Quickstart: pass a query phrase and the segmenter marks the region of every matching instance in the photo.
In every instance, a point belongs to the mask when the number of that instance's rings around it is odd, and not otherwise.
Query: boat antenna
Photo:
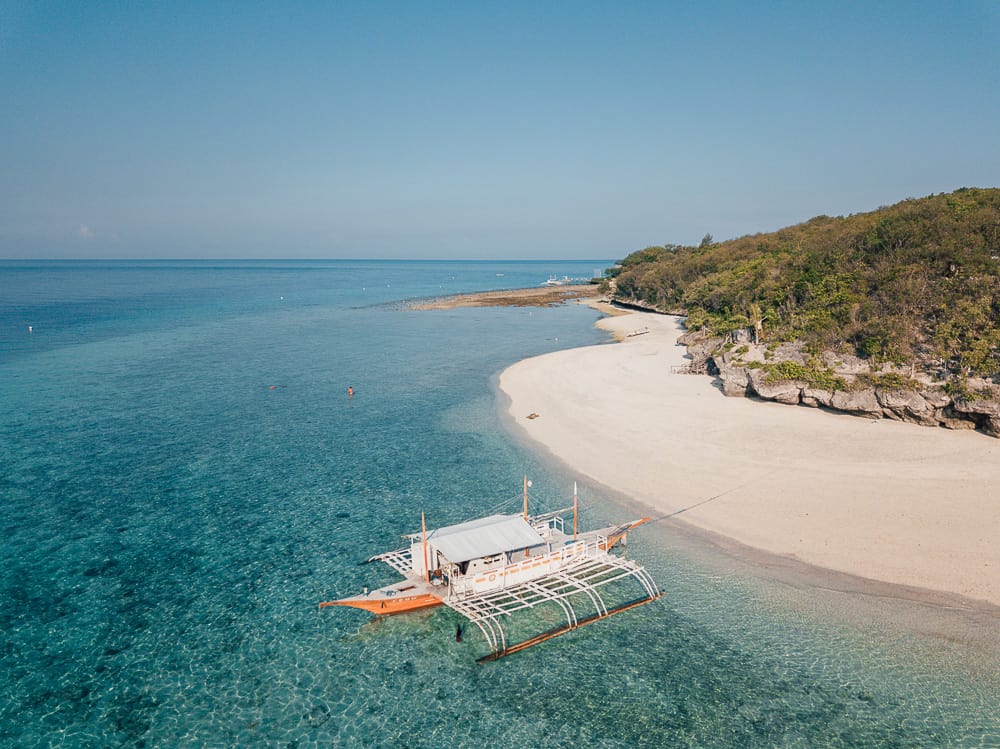
[[[574,493],[573,500],[574,498],[573,513],[573,533],[574,541],[577,540],[577,534],[578,502],[577,482],[574,481]]]
[[[426,524],[424,512],[422,511],[421,515],[423,542],[423,553],[425,569],[425,578],[428,583],[430,582],[430,573],[428,561]]]

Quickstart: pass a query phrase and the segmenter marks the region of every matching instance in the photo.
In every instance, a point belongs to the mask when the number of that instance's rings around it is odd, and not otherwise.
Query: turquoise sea
[[[2,524],[0,747],[1000,747],[1000,656],[995,615],[922,604],[780,570],[775,562],[721,552],[667,522],[635,531],[628,553],[644,562],[666,594],[661,600],[499,661],[476,665],[486,646],[473,626],[455,643],[456,614],[444,609],[375,621],[361,611],[317,608],[317,603],[395,579],[387,567],[357,564],[419,528],[422,510],[433,527],[478,517],[508,498],[516,512],[523,472],[534,480],[533,498],[550,507],[565,505],[575,476],[511,434],[497,407],[496,374],[521,358],[559,349],[608,342],[590,308],[409,310],[404,300],[460,292],[538,285],[551,275],[590,276],[607,262],[196,262],[0,261],[0,517]],[[632,518],[642,511],[608,489],[580,482],[585,525]]]

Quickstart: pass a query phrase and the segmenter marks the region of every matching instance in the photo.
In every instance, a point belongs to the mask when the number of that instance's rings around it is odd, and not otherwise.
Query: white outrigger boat
[[[379,616],[403,613],[445,604],[478,626],[491,648],[491,654],[479,660],[497,659],[589,623],[658,599],[661,595],[653,579],[640,564],[609,552],[626,541],[629,531],[649,521],[649,517],[589,532],[578,532],[576,489],[573,506],[535,516],[528,515],[527,482],[524,478],[524,512],[512,515],[499,514],[428,531],[422,515],[422,531],[404,536],[409,545],[371,557],[368,562],[383,561],[403,576],[404,580],[369,592],[320,604],[320,608],[337,605],[359,608]],[[568,622],[516,644],[508,644],[502,621],[516,612],[550,602],[560,606]],[[638,583],[642,594],[639,598],[609,609],[597,589],[614,582],[631,579]],[[572,596],[586,600],[594,612],[580,618],[573,606]],[[572,534],[566,531],[564,517],[573,512]]]

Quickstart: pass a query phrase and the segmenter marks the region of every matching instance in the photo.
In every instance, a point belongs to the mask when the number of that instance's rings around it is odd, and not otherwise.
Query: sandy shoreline
[[[659,516],[677,513],[676,518],[744,545],[831,570],[902,586],[956,595],[1000,607],[1000,441],[972,432],[953,432],[888,421],[874,421],[805,408],[724,397],[707,377],[671,373],[671,367],[685,363],[685,349],[675,342],[681,331],[678,319],[647,312],[602,319],[598,325],[624,339],[624,343],[563,351],[519,362],[500,374],[500,389],[510,398],[509,413],[519,427],[577,472],[646,504]]]

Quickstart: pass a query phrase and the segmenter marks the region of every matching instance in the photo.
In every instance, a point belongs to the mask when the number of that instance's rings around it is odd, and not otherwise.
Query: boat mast
[[[425,569],[425,578],[428,583],[430,582],[430,573],[428,561],[426,524],[424,512],[422,510],[421,517],[422,522],[423,550],[423,554]]]
[[[528,511],[528,487],[529,483],[525,472],[524,477],[523,502],[523,518],[525,522],[529,522]],[[526,557],[530,555],[530,549],[525,547],[524,553]]]
[[[574,482],[574,494],[573,517],[573,535],[574,541],[577,540],[577,535],[578,503],[578,499],[577,484],[578,483]]]

